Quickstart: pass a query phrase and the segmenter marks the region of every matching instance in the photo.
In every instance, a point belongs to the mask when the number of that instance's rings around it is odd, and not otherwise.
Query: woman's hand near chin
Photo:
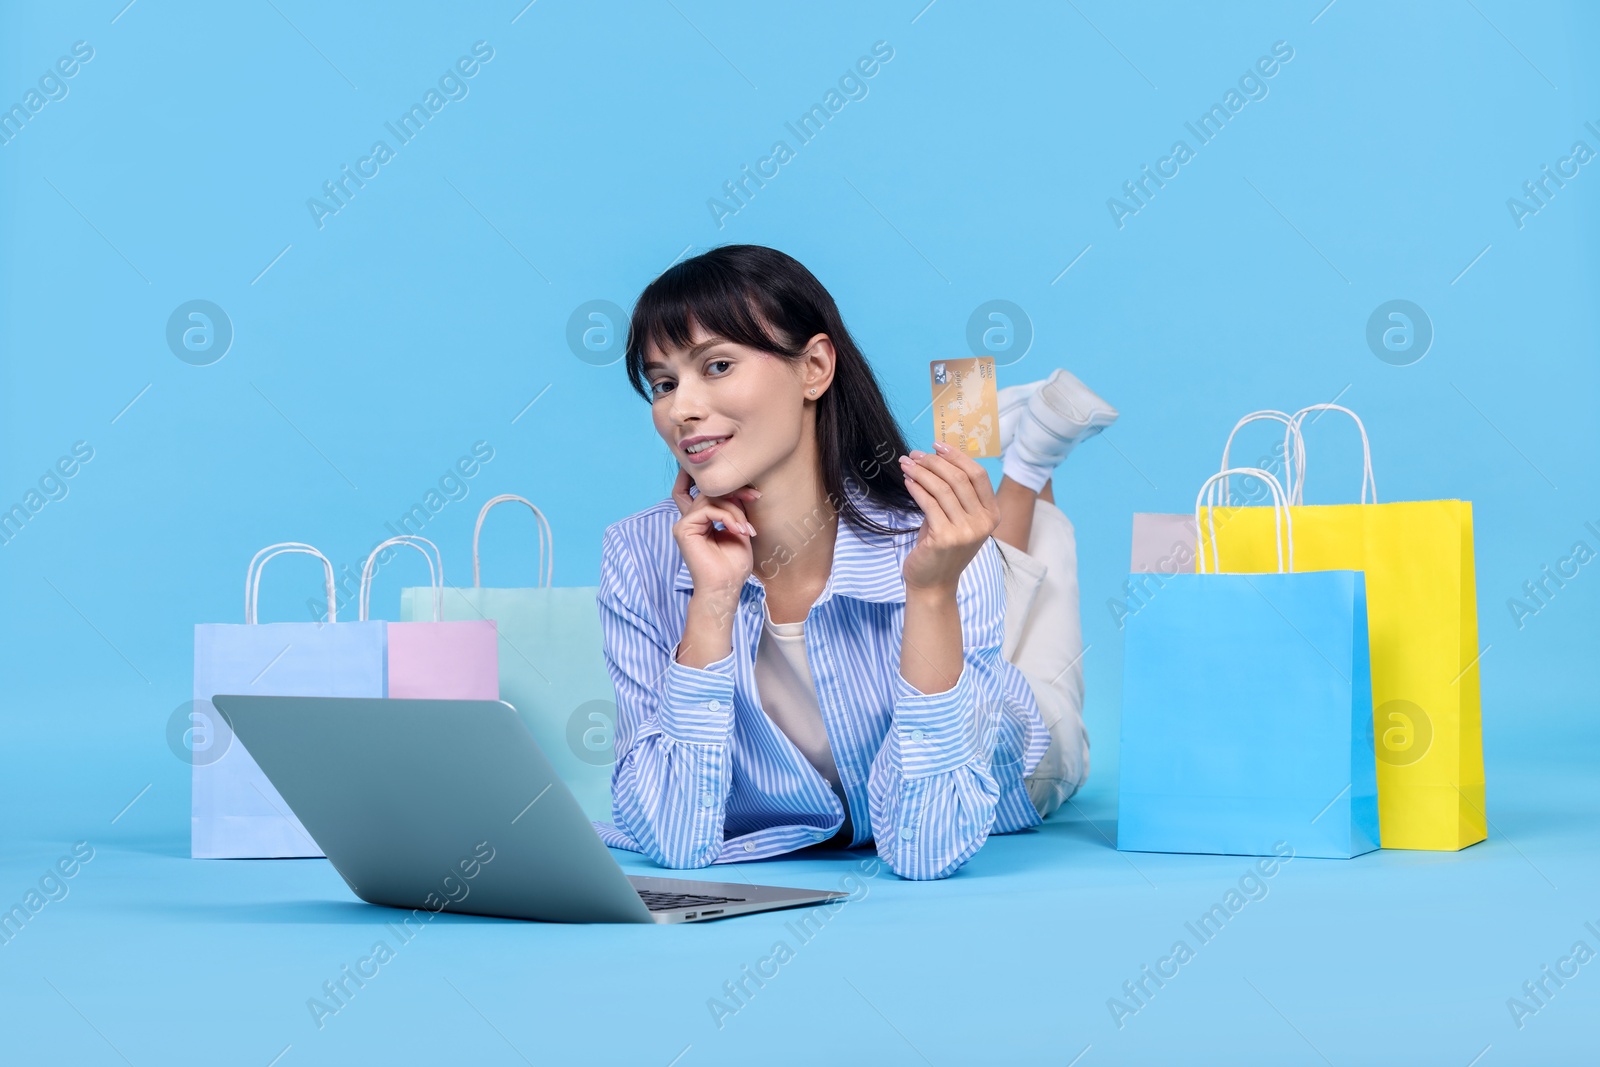
[[[694,587],[677,661],[689,667],[703,667],[726,656],[731,650],[734,613],[743,587],[753,570],[752,538],[755,532],[744,511],[744,506],[762,494],[748,485],[721,497],[689,496],[691,481],[688,472],[680,468],[672,493],[682,516],[673,526],[673,535],[689,570]],[[714,524],[720,522],[725,528],[719,531]]]

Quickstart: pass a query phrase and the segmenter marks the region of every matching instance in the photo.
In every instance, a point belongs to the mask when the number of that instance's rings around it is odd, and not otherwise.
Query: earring
[[[809,391],[809,392],[814,395],[816,393],[816,389],[812,387]]]

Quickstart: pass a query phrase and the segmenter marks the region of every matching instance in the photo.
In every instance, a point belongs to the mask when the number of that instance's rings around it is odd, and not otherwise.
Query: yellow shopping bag
[[[1301,476],[1290,491],[1298,570],[1363,570],[1366,574],[1381,841],[1384,848],[1456,851],[1486,838],[1472,513],[1471,503],[1454,499],[1378,504],[1365,428],[1353,411],[1335,404],[1316,404],[1296,412],[1286,430],[1285,453],[1293,437]],[[1365,462],[1361,504],[1304,506],[1301,425],[1307,412],[1333,409],[1351,415],[1361,430]],[[1200,554],[1212,551],[1208,526],[1214,520],[1222,570],[1256,573],[1277,570],[1274,511],[1266,507],[1217,507],[1200,526]]]

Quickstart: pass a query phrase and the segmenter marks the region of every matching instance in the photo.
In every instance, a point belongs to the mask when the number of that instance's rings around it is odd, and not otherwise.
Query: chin
[[[731,473],[721,471],[696,473],[691,467],[688,472],[701,495],[716,497],[725,495],[745,485],[746,481]]]

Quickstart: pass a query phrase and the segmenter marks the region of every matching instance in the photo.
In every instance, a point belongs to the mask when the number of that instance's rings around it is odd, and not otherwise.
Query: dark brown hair
[[[866,534],[896,535],[914,532],[916,527],[885,527],[862,512],[855,503],[863,495],[880,506],[918,514],[923,510],[906,488],[897,460],[909,449],[872,370],[845,325],[833,297],[804,265],[781,251],[758,245],[739,244],[719,247],[670,267],[643,290],[631,314],[625,364],[631,386],[649,402],[651,398],[643,367],[648,347],[664,352],[692,344],[691,320],[710,334],[798,363],[809,340],[819,333],[828,335],[837,356],[831,387],[816,401],[816,430],[823,488],[844,521]]]

